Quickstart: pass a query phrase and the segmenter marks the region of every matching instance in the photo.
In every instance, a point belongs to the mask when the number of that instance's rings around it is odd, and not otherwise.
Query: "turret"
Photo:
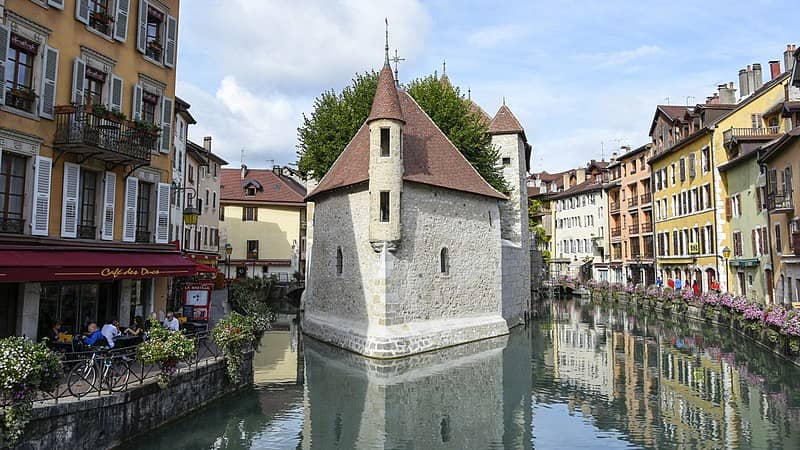
[[[370,214],[369,231],[369,240],[376,252],[380,252],[384,248],[393,252],[399,245],[402,238],[401,209],[401,198],[404,171],[403,158],[402,137],[404,121],[397,89],[387,57],[387,61],[380,73],[376,92],[373,102],[371,112],[367,120],[370,136],[369,169]]]
[[[518,120],[507,106],[503,104],[489,125],[489,132],[492,136],[492,145],[498,150],[501,160],[497,162],[502,166],[503,176],[509,187],[509,201],[501,205],[501,237],[517,245],[527,245],[527,174],[531,147],[526,140],[524,130]]]

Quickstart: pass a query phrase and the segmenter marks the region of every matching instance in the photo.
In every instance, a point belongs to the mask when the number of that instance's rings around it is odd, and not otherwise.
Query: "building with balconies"
[[[125,325],[137,317],[165,310],[169,277],[191,275],[196,269],[169,244],[170,220],[171,159],[179,0],[145,1],[82,1],[72,2],[36,0],[0,2],[0,65],[5,79],[0,91],[0,297],[0,337],[13,334],[39,338],[58,320],[67,332],[82,332],[88,321],[104,322],[116,317]]]

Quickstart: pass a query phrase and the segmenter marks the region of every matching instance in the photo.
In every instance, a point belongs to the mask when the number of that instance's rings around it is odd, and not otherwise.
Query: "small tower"
[[[379,252],[384,248],[389,251],[395,251],[402,239],[401,208],[401,198],[404,170],[402,149],[404,121],[397,89],[389,62],[387,41],[385,63],[380,73],[370,115],[367,119],[370,137],[369,166],[370,217],[369,228],[369,239],[375,251]]]

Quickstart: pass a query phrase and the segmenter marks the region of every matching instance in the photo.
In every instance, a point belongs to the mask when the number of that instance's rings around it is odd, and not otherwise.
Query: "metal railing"
[[[723,142],[727,143],[736,138],[761,137],[767,137],[773,135],[777,135],[779,132],[779,126],[771,126],[773,127],[749,128],[731,128],[723,132]]]
[[[79,238],[86,239],[96,239],[96,233],[97,227],[88,225],[78,225],[77,234]]]
[[[63,353],[62,370],[63,376],[59,385],[52,393],[38,392],[35,402],[58,402],[63,399],[95,398],[105,395],[109,395],[134,389],[149,381],[157,378],[162,369],[156,364],[144,364],[136,360],[136,346],[103,351],[95,350]],[[207,365],[223,358],[223,352],[211,340],[209,331],[204,331],[187,335],[195,341],[195,352],[193,356],[178,363],[177,373],[185,373]],[[117,384],[103,384],[100,379],[94,380],[80,379],[77,386],[73,380],[68,380],[68,376],[75,366],[86,365],[93,355],[102,364],[108,364],[115,368],[115,373],[119,379],[124,381]]]
[[[642,233],[650,233],[654,230],[653,229],[652,223],[648,222],[645,222],[640,224],[640,229]]]
[[[637,206],[638,204],[638,198],[636,195],[632,195],[628,200],[628,206],[629,208],[633,208]]]
[[[0,218],[0,232],[4,233],[23,234],[24,232],[25,219]]]
[[[639,234],[639,225],[637,224],[633,224],[628,227],[629,234],[634,235]]]
[[[792,194],[791,192],[785,193],[782,190],[777,192],[767,194],[767,209],[772,212],[780,210],[781,211],[786,211],[793,210]]]
[[[103,150],[94,157],[106,160],[134,160],[144,162],[150,162],[151,152],[155,150],[159,135],[150,131],[135,128],[130,122],[115,119],[111,116],[103,116],[97,115],[81,105],[76,106],[58,106],[55,113],[56,129],[54,144],[58,146],[70,145],[77,147],[89,147],[94,150]]]
[[[645,193],[640,196],[640,201],[642,205],[651,203],[652,199],[652,197],[651,193]]]
[[[617,237],[621,235],[621,227],[612,227],[610,230],[611,236],[613,237]]]
[[[609,211],[612,212],[612,213],[617,212],[620,210],[620,203],[618,202],[614,202],[610,204]]]

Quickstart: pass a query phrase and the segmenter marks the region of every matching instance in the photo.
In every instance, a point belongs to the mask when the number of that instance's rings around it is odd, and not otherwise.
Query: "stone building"
[[[81,332],[89,320],[101,322],[115,318],[127,325],[135,316],[165,309],[169,277],[194,274],[195,268],[169,244],[171,171],[179,0],[74,2],[36,0],[32,1],[0,1],[0,63],[3,82],[0,95],[0,225],[0,336],[15,334],[36,338],[43,335],[56,319],[63,322],[65,331]]]
[[[186,169],[184,185],[191,188],[182,193],[182,202],[186,205],[191,205],[197,208],[199,214],[196,225],[183,225],[183,239],[182,248],[189,259],[202,264],[217,267],[220,250],[220,195],[222,166],[228,163],[211,151],[212,137],[206,136],[202,146],[187,140],[186,149]]]
[[[314,202],[314,244],[310,252],[305,301],[304,332],[323,341],[375,358],[398,357],[509,333],[509,326],[519,324],[530,300],[529,240],[527,225],[527,191],[524,184],[529,148],[522,127],[507,107],[502,107],[488,129],[502,156],[503,172],[512,188],[508,197],[492,188],[475,170],[407,92],[398,89],[388,62],[387,54],[370,115],[325,176],[306,199]]]

